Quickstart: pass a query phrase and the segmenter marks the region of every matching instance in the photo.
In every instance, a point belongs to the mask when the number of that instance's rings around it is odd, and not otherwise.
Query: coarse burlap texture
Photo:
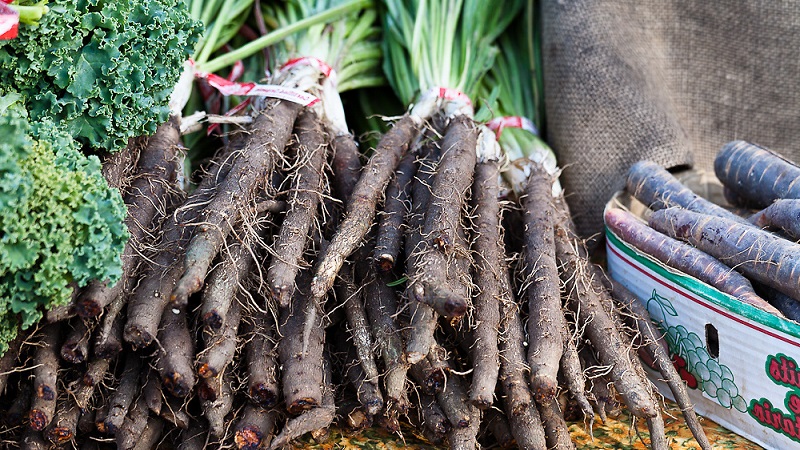
[[[614,192],[624,186],[624,176],[632,163],[648,158],[666,167],[691,166],[698,169],[713,170],[713,159],[724,143],[737,139],[747,140],[778,151],[796,162],[800,160],[800,2],[769,0],[544,0],[542,5],[544,88],[549,140],[564,170],[562,177],[579,232],[586,237],[602,232],[602,209]]]

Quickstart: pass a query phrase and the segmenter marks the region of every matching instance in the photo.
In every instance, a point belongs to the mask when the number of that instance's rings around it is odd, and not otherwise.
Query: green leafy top
[[[111,151],[123,149],[130,137],[151,134],[169,115],[168,98],[197,39],[198,29],[181,0],[120,1],[100,0],[53,0],[48,3],[49,10],[34,27],[20,27],[19,38],[0,43],[0,90],[20,92],[33,121],[49,119],[83,144]]]
[[[501,37],[498,42],[499,52],[492,68],[484,79],[480,89],[480,97],[486,100],[484,109],[492,112],[494,117],[519,116],[528,119],[535,124],[536,130],[541,130],[543,123],[542,75],[539,39],[539,30],[535,15],[535,5],[533,0],[527,0],[525,11]],[[498,141],[506,159],[515,162],[505,168],[504,176],[515,191],[521,191],[527,177],[526,164],[531,160],[542,163],[551,174],[555,175],[559,172],[555,155],[546,143],[536,134],[524,129],[516,128],[503,128],[499,134]],[[554,186],[554,193],[560,192],[560,185],[556,182]]]
[[[379,40],[380,29],[375,25],[377,13],[366,1],[352,6],[347,14],[335,20],[316,24],[287,37],[272,47],[271,52],[272,59],[271,64],[273,70],[295,57],[313,57],[325,62],[336,71],[337,83],[337,91],[342,92],[356,88],[376,86],[384,83],[380,71],[380,61],[382,53]],[[325,11],[351,3],[345,0],[293,0],[280,7],[265,7],[265,15],[273,18],[278,27],[282,28]]]
[[[0,143],[0,355],[5,351],[9,340],[13,338],[19,325],[26,329],[42,316],[42,310],[67,303],[75,286],[83,286],[93,279],[116,281],[121,273],[120,255],[129,235],[124,224],[125,208],[119,191],[109,187],[102,175],[100,161],[94,156],[87,157],[80,153],[73,138],[48,120],[32,124],[28,122],[24,109],[16,101],[20,95],[0,97],[0,133],[4,138]]]
[[[410,104],[418,94],[435,87],[442,87],[455,89],[474,99],[480,87],[480,81],[493,64],[497,50],[493,43],[516,15],[522,5],[522,0],[487,1],[483,0],[383,0],[389,12],[384,16],[385,50],[384,70],[390,84],[404,103]]]

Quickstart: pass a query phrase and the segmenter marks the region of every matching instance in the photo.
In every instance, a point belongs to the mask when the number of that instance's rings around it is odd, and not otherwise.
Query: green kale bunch
[[[0,355],[6,351],[8,342],[16,335],[18,327],[27,328],[41,318],[42,311],[68,302],[74,287],[86,285],[92,279],[117,281],[121,273],[120,255],[129,236],[123,221],[126,213],[119,190],[109,187],[102,175],[100,162],[96,156],[85,157],[78,149],[74,140],[48,120],[33,124],[28,121],[26,111],[13,102],[14,96],[0,96],[0,179]]]
[[[14,91],[23,95],[31,120],[38,121],[48,118],[84,145],[111,151],[122,150],[130,137],[152,134],[169,116],[168,98],[196,42],[201,28],[191,18],[183,0],[52,0],[47,3],[49,10],[39,21],[38,26],[20,27],[18,39],[0,42],[0,90]]]

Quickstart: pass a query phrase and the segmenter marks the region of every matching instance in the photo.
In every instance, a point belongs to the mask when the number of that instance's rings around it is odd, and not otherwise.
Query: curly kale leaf
[[[0,90],[14,90],[23,95],[32,121],[51,119],[83,144],[111,151],[122,150],[130,137],[152,134],[169,116],[168,98],[181,72],[183,63],[189,56],[197,40],[201,28],[190,18],[184,0],[119,1],[103,0],[53,0],[47,4],[49,10],[35,27],[21,27],[18,39],[0,42]]]
[[[102,176],[100,162],[95,156],[87,157],[80,153],[73,138],[57,128],[49,120],[31,126],[20,107],[4,110],[0,107],[0,190],[0,355],[4,352],[17,327],[26,328],[40,319],[43,311],[68,302],[74,287],[86,285],[92,279],[116,281],[121,273],[120,255],[129,235],[123,221],[127,212],[119,191],[110,187]]]

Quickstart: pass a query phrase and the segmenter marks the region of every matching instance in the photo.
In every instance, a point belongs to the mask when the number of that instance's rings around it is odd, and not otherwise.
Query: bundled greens
[[[0,275],[0,354],[6,350],[5,345],[15,335],[18,324],[26,329],[42,316],[41,307],[48,309],[68,302],[75,286],[85,286],[90,279],[116,279],[121,272],[119,254],[127,238],[127,232],[122,222],[126,213],[119,192],[109,187],[101,175],[99,159],[84,156],[80,153],[71,137],[49,121],[30,124],[22,108],[11,104],[13,97],[0,97],[0,135],[5,136],[0,146]]]
[[[168,98],[196,41],[198,28],[190,18],[185,4],[178,0],[129,1],[85,0],[75,1],[55,0],[48,3],[49,10],[40,20],[38,26],[21,27],[18,39],[0,42],[0,90],[20,92],[33,122],[49,118],[60,128],[85,145],[110,151],[122,150],[131,137],[151,134],[169,117]]]

